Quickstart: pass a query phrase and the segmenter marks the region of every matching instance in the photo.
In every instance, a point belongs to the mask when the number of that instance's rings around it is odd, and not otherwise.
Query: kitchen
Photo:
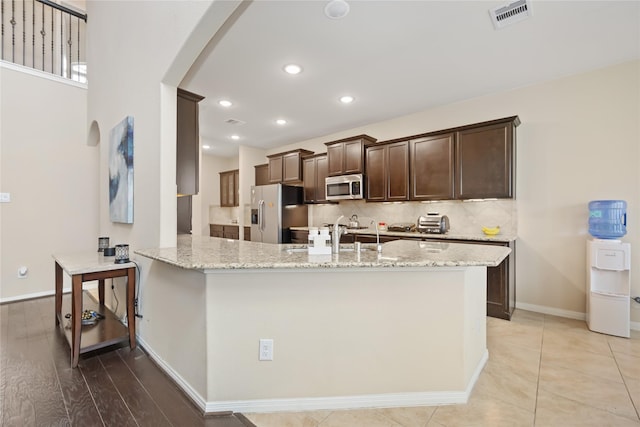
[[[480,96],[365,126],[361,123],[346,131],[304,141],[309,151],[322,152],[324,142],[366,133],[382,140],[518,114],[523,123],[518,129],[518,196],[513,225],[517,224],[519,246],[518,251],[518,306],[574,318],[584,315],[584,241],[586,237],[586,201],[611,196],[630,201],[630,214],[636,218],[630,223],[638,223],[634,202],[637,198],[637,102],[637,60],[621,58],[597,68],[505,92],[496,91]],[[144,119],[136,121],[136,144],[152,163],[139,171],[136,182],[156,183],[160,188],[171,187],[175,180],[164,178],[157,184],[158,177],[165,177],[155,156],[161,135],[170,134],[151,111],[157,111],[158,95],[157,83],[164,81],[164,71],[179,49],[173,41],[168,41],[166,52],[159,53],[159,58],[146,64],[137,63],[136,72],[131,74],[131,65],[109,60],[94,53],[93,62],[97,69],[89,100],[88,117],[98,121],[105,131],[123,115],[130,112]],[[131,229],[115,226],[101,212],[99,228],[121,241],[127,241],[138,247],[171,245],[176,233],[157,230],[171,229],[176,222],[158,215],[161,193],[166,201],[176,197],[171,189],[140,193],[136,206],[136,223]],[[108,42],[99,37],[92,39],[98,51],[107,51],[115,38],[126,51],[148,50],[133,21],[124,32],[112,35]],[[267,154],[302,147],[301,143],[292,141],[290,145],[260,154],[240,146],[237,164],[214,171],[238,169],[249,171],[257,164],[264,163]],[[354,208],[343,212],[330,212],[325,216],[329,223],[342,214],[350,217],[354,212],[361,218],[385,216],[369,209],[380,209],[383,205],[352,201]],[[452,228],[466,225],[463,214],[456,220],[455,208],[466,209],[462,203],[451,202],[454,206],[436,210],[449,216]],[[126,14],[102,4],[93,4],[93,12],[117,20]],[[401,221],[413,221],[432,208],[407,212],[397,217]],[[246,196],[253,178],[249,172],[242,172],[240,178]],[[114,99],[128,99],[136,90],[143,94],[126,107]],[[202,10],[190,11],[194,18],[186,25],[195,28],[202,16]],[[150,11],[136,4],[132,15],[142,19]],[[159,40],[166,40],[162,29],[152,28],[152,34]],[[3,172],[12,170],[4,164],[11,160],[10,153],[3,152]],[[154,304],[153,296],[143,294],[145,307]],[[123,85],[115,76],[130,75],[130,80]],[[637,234],[630,230],[629,240],[637,244]],[[11,238],[9,230],[4,229],[3,240]],[[500,215],[513,210],[499,206]],[[415,203],[391,206],[405,209]],[[99,201],[104,199],[104,189],[101,184]],[[638,311],[632,311],[632,319],[638,321]],[[602,141],[606,141],[608,150],[602,150]],[[5,250],[3,260],[13,254]],[[46,240],[64,241],[61,236]],[[96,201],[101,205],[100,212],[104,211],[104,202]],[[601,46],[591,41],[588,46]],[[46,171],[47,161],[40,166]],[[203,222],[208,226],[208,214]]]

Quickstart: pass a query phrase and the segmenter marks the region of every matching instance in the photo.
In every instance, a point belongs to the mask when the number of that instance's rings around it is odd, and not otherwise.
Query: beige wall
[[[56,78],[3,64],[0,69],[1,104],[0,159],[0,191],[11,193],[11,203],[0,204],[0,301],[51,294],[54,290],[52,254],[85,250],[96,251],[98,234],[98,183],[101,177],[106,182],[107,176],[98,174],[99,147],[87,145],[86,103],[88,93],[85,87],[68,83]],[[17,273],[20,266],[28,267],[28,277],[19,280]]]

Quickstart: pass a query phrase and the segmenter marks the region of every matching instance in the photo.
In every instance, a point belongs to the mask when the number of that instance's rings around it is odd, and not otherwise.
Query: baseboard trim
[[[366,395],[308,398],[276,399],[262,399],[229,401],[207,402],[206,413],[229,411],[245,413],[256,412],[292,412],[299,411],[377,408],[450,405],[467,403],[475,384],[488,360],[489,355],[486,349],[483,355],[470,379],[467,389],[463,391],[446,391],[376,394]]]
[[[171,368],[169,364],[164,361],[140,336],[136,334],[137,344],[140,345],[149,356],[176,384],[192,401],[196,406],[204,412],[206,412],[207,403],[203,397],[194,389],[190,385],[185,379]]]
[[[0,304],[10,303],[15,302],[22,301],[39,298],[53,296],[55,295],[55,290],[51,291],[47,291],[27,294],[24,294],[19,296],[3,298],[0,299]],[[71,288],[63,288],[63,293],[71,293]]]
[[[467,403],[473,389],[489,357],[488,350],[485,351],[474,372],[470,379],[467,389],[463,391],[451,391],[396,393],[349,396],[323,397],[317,398],[261,399],[224,401],[214,401],[208,402],[196,391],[176,372],[142,339],[138,336],[138,343],[150,357],[205,414],[225,412],[282,412],[314,410],[327,410],[423,406],[435,406],[459,404]]]
[[[525,310],[539,313],[543,314],[547,314],[556,316],[586,321],[586,313],[575,312],[573,311],[563,310],[551,307],[537,305],[524,303],[520,302],[516,302],[516,309],[519,308]],[[630,330],[640,331],[640,322],[630,321]]]
[[[138,337],[138,342],[152,359],[187,395],[205,414],[225,412],[272,412],[318,410],[328,410],[370,408],[403,407],[420,406],[435,406],[467,403],[468,399],[482,371],[488,360],[488,353],[486,349],[471,378],[466,390],[460,391],[426,392],[398,393],[313,398],[263,399],[206,402],[204,398],[196,391],[156,353],[152,349],[146,342]]]

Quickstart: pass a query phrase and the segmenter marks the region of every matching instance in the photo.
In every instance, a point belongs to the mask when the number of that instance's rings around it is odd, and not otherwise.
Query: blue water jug
[[[616,239],[626,235],[626,209],[627,205],[625,201],[621,200],[598,200],[589,202],[589,233],[594,237],[601,239]]]

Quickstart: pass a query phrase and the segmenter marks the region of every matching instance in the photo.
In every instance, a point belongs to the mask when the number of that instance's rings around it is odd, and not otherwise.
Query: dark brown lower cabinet
[[[244,226],[244,238],[243,236],[244,241],[251,241],[251,227],[249,226]]]
[[[235,225],[230,225],[210,224],[210,236],[215,237],[239,240],[239,226]]]

